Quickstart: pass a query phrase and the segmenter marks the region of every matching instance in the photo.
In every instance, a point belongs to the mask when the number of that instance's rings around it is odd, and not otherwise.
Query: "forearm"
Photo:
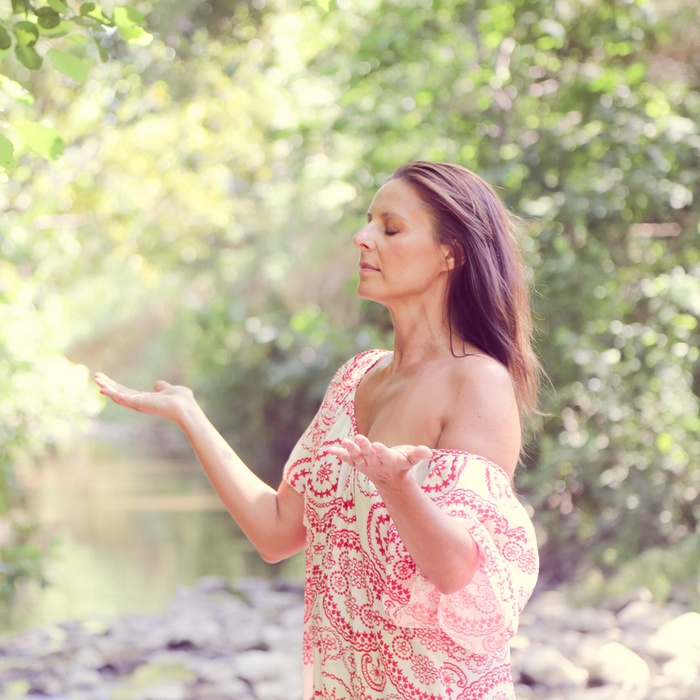
[[[447,594],[457,591],[470,582],[479,563],[478,547],[464,524],[442,511],[422,489],[413,476],[408,473],[390,486],[377,487],[403,543],[419,569],[442,593]]]
[[[285,499],[279,499],[279,493],[265,483],[250,470],[214,427],[197,404],[193,401],[178,418],[177,422],[189,440],[200,463],[210,482],[231,515],[264,559],[268,561],[279,561],[299,551],[304,545],[304,530],[302,521],[301,498],[288,488]]]

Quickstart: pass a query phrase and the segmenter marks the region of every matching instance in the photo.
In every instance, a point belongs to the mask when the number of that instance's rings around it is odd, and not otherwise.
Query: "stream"
[[[216,575],[234,580],[250,577],[269,578],[279,576],[303,582],[303,554],[275,566],[263,562],[221,504],[194,457],[165,457],[126,442],[100,441],[86,437],[60,449],[59,454],[22,470],[21,477],[31,512],[37,517],[44,539],[51,543],[46,568],[47,586],[33,584],[23,587],[2,625],[4,632],[71,619],[110,618],[132,613],[148,614],[160,611],[169,602],[180,586],[191,584],[203,576]]]

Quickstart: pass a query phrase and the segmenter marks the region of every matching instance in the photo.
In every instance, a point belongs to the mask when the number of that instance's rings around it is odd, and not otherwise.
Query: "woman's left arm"
[[[359,435],[353,440],[342,440],[342,447],[333,448],[329,450],[367,476],[375,485],[390,514],[398,533],[406,548],[423,574],[444,594],[452,593],[462,588],[470,582],[479,562],[478,550],[470,533],[463,525],[442,511],[438,507],[423,490],[409,470],[418,462],[432,456],[432,451],[427,446],[406,446],[388,447],[378,442],[370,442],[365,436]]]
[[[353,440],[343,440],[340,447],[330,450],[367,476],[375,485],[390,514],[401,540],[423,574],[442,594],[449,594],[461,589],[471,581],[481,560],[477,546],[464,524],[443,511],[423,490],[409,470],[418,462],[433,456],[430,447],[405,445],[390,447],[359,435]],[[520,420],[510,377],[504,368],[491,360],[484,358],[479,360],[480,367],[472,367],[451,382],[443,429],[436,448],[461,450],[485,457],[502,468],[512,478],[520,450]]]

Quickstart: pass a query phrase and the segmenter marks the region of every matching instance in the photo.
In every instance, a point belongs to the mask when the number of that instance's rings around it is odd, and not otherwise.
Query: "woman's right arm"
[[[102,393],[116,403],[135,410],[164,417],[174,421],[183,431],[189,440],[209,480],[227,509],[265,561],[276,562],[288,557],[304,548],[306,535],[303,523],[303,497],[283,481],[277,491],[268,486],[250,470],[209,421],[189,389],[160,381],[156,383],[154,392],[140,392],[128,389],[100,373],[94,377]]]

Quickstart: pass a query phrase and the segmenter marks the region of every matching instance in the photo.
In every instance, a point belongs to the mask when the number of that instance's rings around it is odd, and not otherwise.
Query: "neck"
[[[389,308],[394,330],[394,352],[392,364],[395,369],[452,354],[452,346],[458,353],[463,345],[461,339],[450,336],[450,330],[442,309],[430,309],[420,308],[413,305],[406,308]]]

